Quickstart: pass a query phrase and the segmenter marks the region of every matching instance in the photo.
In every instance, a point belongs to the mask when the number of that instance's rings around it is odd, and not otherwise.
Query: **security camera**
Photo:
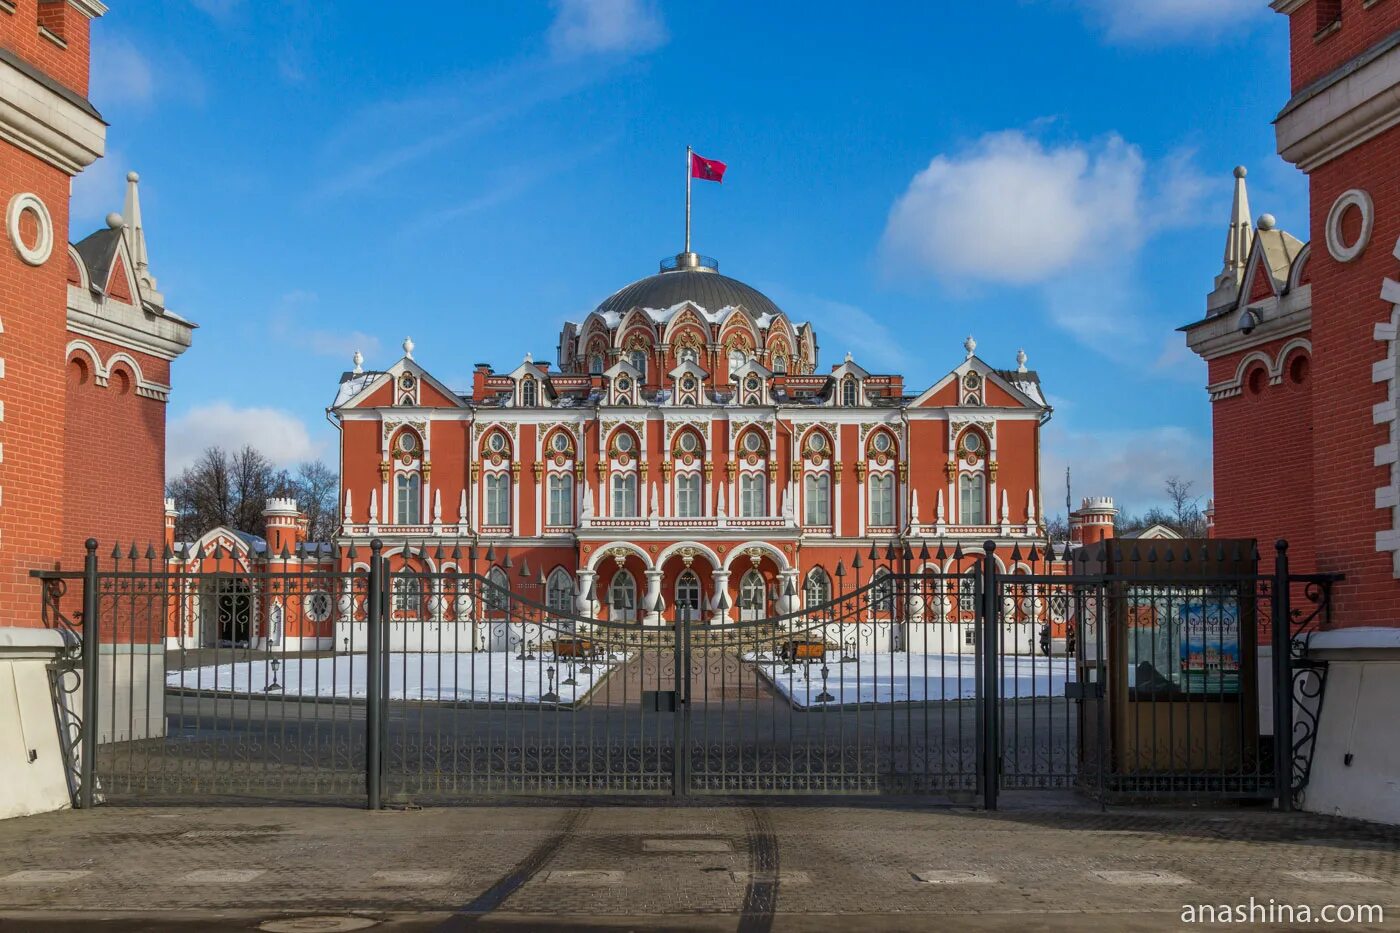
[[[1242,334],[1248,336],[1261,322],[1258,314],[1253,310],[1247,310],[1241,314],[1238,323],[1238,328]]]

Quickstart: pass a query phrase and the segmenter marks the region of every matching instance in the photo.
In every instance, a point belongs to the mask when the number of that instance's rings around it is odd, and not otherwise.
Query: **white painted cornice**
[[[69,5],[86,15],[91,19],[95,19],[105,15],[108,11],[108,7],[99,0],[68,0]]]
[[[68,289],[67,327],[69,331],[102,340],[171,361],[187,350],[192,342],[193,325],[181,319],[150,312],[141,307],[108,300],[97,302],[88,288],[70,285]]]
[[[104,154],[106,127],[102,120],[7,61],[0,61],[0,137],[72,176],[77,174]]]
[[[1300,90],[1275,119],[1277,150],[1284,159],[1308,173],[1400,122],[1400,33],[1395,33],[1344,65],[1334,73]]]

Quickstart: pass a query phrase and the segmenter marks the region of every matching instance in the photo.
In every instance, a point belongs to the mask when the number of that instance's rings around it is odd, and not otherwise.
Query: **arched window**
[[[676,475],[675,486],[675,513],[677,517],[688,518],[696,518],[702,515],[701,478],[700,473],[681,473]]]
[[[729,372],[731,378],[747,361],[747,357],[745,353],[741,348],[736,347],[731,349],[728,354]]]
[[[641,349],[635,349],[629,355],[629,361],[638,371],[642,380],[646,381],[648,355],[646,351]]]
[[[525,407],[534,407],[537,403],[537,384],[535,380],[527,377],[521,381],[521,405]]]
[[[870,474],[869,481],[869,514],[868,523],[877,526],[892,526],[894,522],[893,499],[894,475],[889,473]]]
[[[958,606],[960,614],[970,614],[976,611],[976,567],[969,570],[958,579]]]
[[[508,613],[510,605],[510,586],[509,579],[503,569],[494,566],[488,573],[487,582],[491,585],[486,588],[484,603],[488,612],[499,614]]]
[[[572,475],[568,473],[553,473],[548,478],[548,524],[554,526],[563,526],[572,525],[573,519],[574,484]]]
[[[693,347],[682,347],[677,354],[677,359],[678,363],[690,362],[698,364],[699,356],[699,352],[697,348]]]
[[[775,374],[786,374],[787,370],[787,356],[780,351],[774,354],[772,358],[772,369]]]
[[[760,573],[756,570],[749,570],[741,580],[739,605],[741,621],[755,621],[763,618],[766,606],[766,594],[764,581]]]
[[[609,603],[610,609],[610,618],[615,621],[634,621],[636,617],[636,585],[632,576],[627,570],[621,570],[613,578],[611,583]]]
[[[805,525],[826,526],[831,524],[830,499],[830,478],[826,473],[820,474],[808,474],[804,479]]]
[[[485,524],[489,526],[504,526],[510,524],[510,479],[507,473],[491,473],[485,478]]]
[[[959,521],[963,524],[986,524],[986,500],[985,477],[981,472],[965,472],[959,475]]]
[[[421,579],[410,572],[405,572],[395,575],[393,583],[394,605],[396,612],[405,617],[416,618],[421,617],[423,606],[423,587]]]
[[[841,397],[843,406],[852,407],[856,406],[858,401],[858,392],[856,380],[853,376],[847,375],[842,382],[842,393]]]
[[[804,587],[805,608],[810,609],[823,605],[831,600],[831,579],[822,568],[814,568],[808,575]]]
[[[601,375],[605,370],[603,353],[595,352],[588,357],[589,374],[594,375]]]
[[[562,568],[556,568],[549,576],[546,588],[546,605],[550,612],[563,615],[571,615],[574,608],[574,593],[573,580],[569,573]]]
[[[882,568],[875,573],[875,584],[872,588],[870,600],[874,611],[881,614],[889,614],[893,612],[894,596],[893,582],[888,572]]]
[[[421,519],[421,479],[418,473],[398,473],[395,482],[395,505],[394,518],[396,524],[417,525]]]
[[[676,580],[674,604],[677,610],[687,610],[689,619],[695,620],[700,610],[700,583],[697,574],[691,570],[684,570]]]
[[[612,507],[611,516],[616,517],[637,517],[638,513],[637,490],[637,476],[632,473],[615,473],[612,478]]]
[[[762,517],[766,515],[767,508],[766,497],[766,477],[760,473],[746,473],[740,476],[740,504],[739,513],[740,517]]]

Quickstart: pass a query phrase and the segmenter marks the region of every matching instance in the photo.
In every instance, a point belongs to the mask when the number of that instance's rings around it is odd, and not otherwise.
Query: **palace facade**
[[[404,341],[404,357],[384,369],[366,370],[358,353],[329,410],[341,433],[341,542],[366,555],[372,538],[384,541],[391,566],[438,571],[437,550],[477,555],[474,570],[511,587],[523,574],[551,607],[601,618],[662,623],[682,608],[713,623],[763,618],[832,599],[855,553],[897,540],[943,547],[942,570],[959,544],[967,552],[995,539],[1005,569],[1013,546],[1043,542],[1038,444],[1051,409],[1023,352],[1013,367],[997,368],[980,359],[970,336],[948,373],[932,385],[909,392],[901,375],[870,372],[849,354],[823,373],[815,330],[702,256],[685,252],[607,298],[581,321],[562,325],[556,365],[526,357],[509,369],[477,364],[470,390],[456,392],[415,359],[412,340]],[[418,603],[407,593],[394,606],[403,615]]]

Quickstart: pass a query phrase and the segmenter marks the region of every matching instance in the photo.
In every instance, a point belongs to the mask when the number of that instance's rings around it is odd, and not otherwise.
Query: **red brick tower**
[[[0,171],[4,191],[6,244],[0,254],[0,434],[0,625],[38,625],[38,588],[27,576],[33,567],[53,567],[61,556],[63,541],[65,419],[66,269],[70,179],[104,153],[105,124],[88,99],[90,20],[106,12],[97,0],[9,0],[0,3]]]

